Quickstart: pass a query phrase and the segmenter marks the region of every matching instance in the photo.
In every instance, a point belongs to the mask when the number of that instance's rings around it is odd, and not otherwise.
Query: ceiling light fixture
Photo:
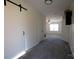
[[[53,3],[53,0],[45,0],[45,4],[50,5]]]

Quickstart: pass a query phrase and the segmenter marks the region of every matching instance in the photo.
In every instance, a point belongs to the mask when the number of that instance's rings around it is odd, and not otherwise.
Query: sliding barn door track
[[[27,11],[26,7],[25,9],[21,4],[14,3],[13,1],[8,0],[4,0],[4,4],[6,7],[6,1],[7,1],[19,7],[20,7],[20,13],[22,10],[23,9]]]

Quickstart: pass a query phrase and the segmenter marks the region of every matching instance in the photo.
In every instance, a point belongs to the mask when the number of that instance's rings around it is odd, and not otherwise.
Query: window
[[[62,17],[51,17],[53,18],[49,17],[46,17],[46,33],[52,34],[53,33],[61,33],[62,29]]]
[[[59,31],[59,24],[51,24],[49,25],[50,31]]]

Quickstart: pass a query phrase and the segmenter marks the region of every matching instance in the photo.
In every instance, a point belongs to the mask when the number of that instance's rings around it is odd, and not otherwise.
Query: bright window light
[[[50,24],[50,25],[49,28],[50,26],[50,31],[59,31],[59,24]]]

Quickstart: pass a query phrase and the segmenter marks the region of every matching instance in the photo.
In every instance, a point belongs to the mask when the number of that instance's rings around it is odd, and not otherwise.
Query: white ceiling
[[[74,0],[54,0],[53,4],[49,5],[46,5],[44,2],[44,0],[25,0],[26,3],[27,1],[35,8],[45,15],[45,16],[55,14],[62,14],[66,8],[70,8],[69,7]]]

